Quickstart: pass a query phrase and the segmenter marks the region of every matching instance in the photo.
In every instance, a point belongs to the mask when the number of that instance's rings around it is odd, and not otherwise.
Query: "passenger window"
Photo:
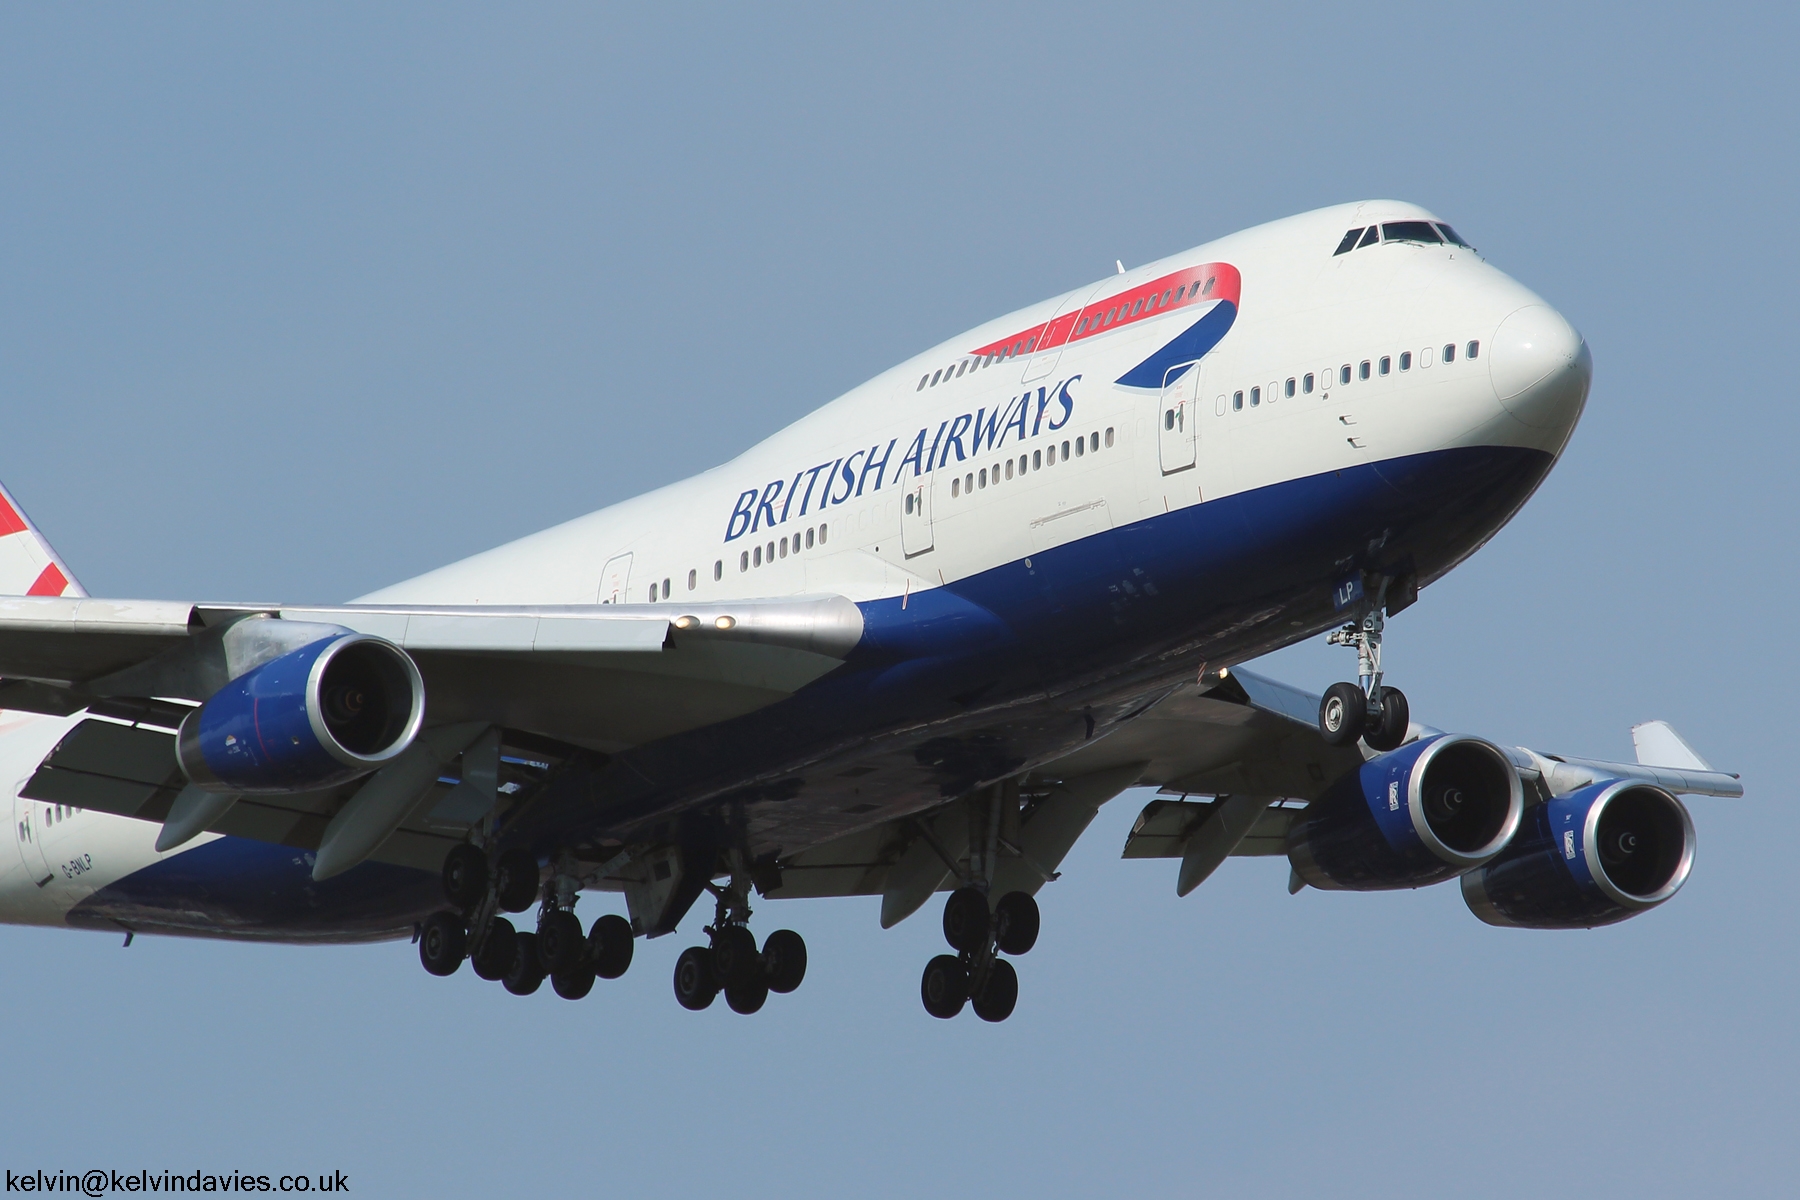
[[[1364,360],[1359,364],[1358,373],[1359,379],[1367,381],[1371,376],[1371,364],[1369,360]]]
[[[1372,226],[1368,227],[1358,246],[1359,249],[1363,248],[1376,244],[1379,240],[1379,226]]]
[[[1467,343],[1466,352],[1466,357],[1472,360],[1479,357],[1480,344],[1478,340],[1472,340]]]
[[[969,362],[965,359],[959,366],[955,373],[955,377],[960,377],[966,370]]]
[[[1164,416],[1164,426],[1166,431],[1173,429],[1174,423],[1175,413],[1173,409],[1166,409]]]
[[[904,502],[904,511],[906,515],[911,515],[914,509],[914,495],[910,492],[905,495]]]
[[[766,559],[772,564],[775,560],[775,543],[768,543],[766,550]]]
[[[952,498],[956,498],[960,496],[961,490],[961,483],[960,479],[952,478],[951,492]]]
[[[819,526],[819,542],[822,546],[826,542],[828,529],[824,523]]]
[[[657,599],[657,585],[653,583],[649,589],[649,602],[654,603]]]
[[[1346,233],[1334,252],[1334,256],[1341,255],[1356,247],[1357,242],[1363,231],[1361,227],[1351,230]]]
[[[662,582],[661,589],[663,599],[669,599],[671,595],[671,583],[669,579],[665,578]]]
[[[1100,434],[1096,431],[1089,434],[1089,449],[1096,452],[1100,449]]]
[[[1346,386],[1351,380],[1352,367],[1348,364],[1343,364],[1340,369],[1340,383]]]
[[[697,586],[697,578],[698,580],[697,570],[691,569],[688,574],[687,581],[687,587],[689,591],[694,590]]]
[[[1433,364],[1434,356],[1434,352],[1432,348],[1428,347],[1421,350],[1419,354],[1419,365],[1422,370],[1428,368]]]
[[[784,536],[779,542],[779,549],[780,557],[784,558],[787,557],[789,550],[789,544],[788,539]]]
[[[1387,356],[1382,356],[1379,361],[1379,374],[1383,376],[1390,374],[1392,362],[1391,358]]]
[[[1086,445],[1086,437],[1074,439],[1074,451],[1076,456],[1084,456]]]
[[[722,560],[716,560],[714,568],[713,577],[715,581],[721,581],[723,568]]]
[[[1108,427],[1105,433],[1105,444],[1107,448],[1113,448],[1115,440],[1115,432],[1113,427]]]
[[[1061,457],[1066,461],[1070,455],[1070,445],[1068,441],[1064,441],[1061,448]]]
[[[1443,348],[1443,361],[1447,363],[1455,361],[1456,353],[1456,347],[1454,343],[1446,344]]]
[[[1250,403],[1252,407],[1260,406],[1261,401],[1261,387],[1253,387],[1250,391]]]
[[[930,378],[929,372],[921,377],[917,390],[922,391],[926,386]]]
[[[1041,452],[1034,451],[1032,455],[1032,461],[1033,469],[1041,469],[1043,465],[1041,459]]]
[[[1315,376],[1311,373],[1306,373],[1303,378],[1303,390],[1304,394],[1310,394],[1314,391],[1315,381]]]
[[[1009,458],[1005,464],[1005,477],[1009,480],[1013,478],[1014,474],[1014,461]]]
[[[1240,390],[1233,393],[1232,408],[1236,411],[1242,410],[1244,406],[1244,393]]]
[[[1399,361],[1401,371],[1409,371],[1412,365],[1412,352],[1402,352]]]
[[[806,530],[805,537],[805,546],[809,549],[814,547],[815,543],[815,530],[810,527]]]
[[[1177,289],[1176,296],[1176,302],[1180,303],[1183,299],[1187,291],[1187,285],[1183,285]]]
[[[1296,394],[1296,379],[1291,377],[1285,382],[1285,396],[1292,399]]]
[[[986,468],[982,468],[978,474],[978,486],[984,490],[987,485],[987,472]]]
[[[740,561],[740,571],[748,571],[750,564],[750,556],[748,551],[741,552]]]
[[[936,386],[940,379],[943,373],[943,369],[939,369],[933,376],[931,382],[931,386]]]

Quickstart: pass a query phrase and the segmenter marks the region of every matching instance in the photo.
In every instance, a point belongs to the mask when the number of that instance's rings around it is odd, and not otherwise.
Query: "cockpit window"
[[[1382,226],[1382,236],[1384,241],[1397,241],[1441,244],[1443,239],[1430,222],[1422,221],[1385,222]]]
[[[1449,225],[1440,222],[1436,224],[1436,228],[1448,243],[1458,246],[1472,249]]]
[[[1380,235],[1379,226],[1373,226],[1368,227],[1358,247],[1359,249],[1377,244],[1380,240],[1379,233]]]
[[[1363,228],[1359,227],[1347,232],[1334,252],[1334,256],[1342,255],[1355,247],[1359,237],[1363,232]]]

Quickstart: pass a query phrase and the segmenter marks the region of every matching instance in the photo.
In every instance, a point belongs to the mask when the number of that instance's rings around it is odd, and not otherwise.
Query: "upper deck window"
[[[1433,225],[1426,221],[1402,221],[1382,224],[1382,236],[1384,241],[1416,242],[1430,244],[1441,244],[1444,240]]]

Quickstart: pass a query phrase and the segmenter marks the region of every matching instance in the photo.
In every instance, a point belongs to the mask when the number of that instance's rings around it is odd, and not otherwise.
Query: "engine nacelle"
[[[401,648],[381,638],[347,632],[324,638],[270,660],[230,681],[183,721],[176,741],[179,763],[190,781],[206,790],[229,793],[285,793],[332,786],[376,769],[405,750],[417,735],[424,715],[424,687],[416,665]]]
[[[1502,851],[1517,830],[1523,813],[1523,788],[1517,770],[1507,756],[1488,741],[1461,735],[1441,735],[1419,740],[1368,761],[1307,806],[1291,825],[1286,842],[1290,864],[1301,880],[1316,888],[1365,891],[1420,887],[1444,881],[1489,861]]]
[[[1691,868],[1695,845],[1694,827],[1686,809],[1673,795],[1655,786],[1621,780],[1594,784],[1531,809],[1514,841],[1488,864],[1463,876],[1463,895],[1472,912],[1489,924],[1533,928],[1587,928],[1619,922],[1664,902],[1683,885]]]

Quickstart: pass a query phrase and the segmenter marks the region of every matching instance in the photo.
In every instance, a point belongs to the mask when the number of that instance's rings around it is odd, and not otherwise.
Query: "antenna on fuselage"
[[[1117,269],[1117,273],[1121,275],[1125,273],[1125,268],[1123,267],[1122,260],[1117,260],[1116,258],[1115,263]]]

